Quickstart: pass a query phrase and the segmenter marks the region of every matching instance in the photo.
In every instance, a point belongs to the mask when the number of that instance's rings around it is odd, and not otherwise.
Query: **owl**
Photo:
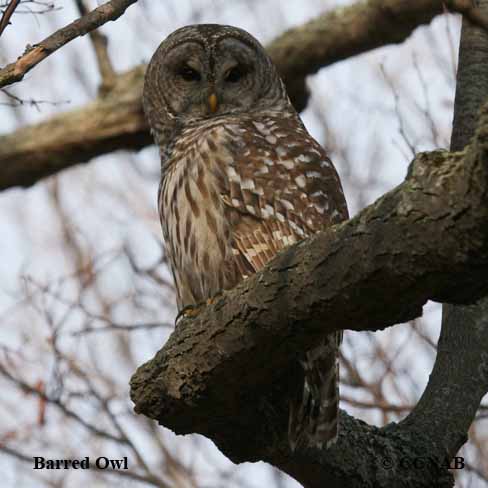
[[[283,82],[265,50],[255,38],[239,28],[223,25],[203,24],[187,26],[177,30],[163,41],[151,59],[146,72],[143,94],[144,110],[161,157],[161,179],[158,197],[158,205],[166,251],[173,273],[179,310],[204,302],[224,290],[228,290],[262,268],[285,248],[349,217],[338,174],[323,149],[308,133],[288,97]],[[333,333],[301,358],[304,374],[303,394],[300,400],[290,401],[289,440],[291,447],[326,446],[336,438],[338,411],[338,352],[342,334]]]

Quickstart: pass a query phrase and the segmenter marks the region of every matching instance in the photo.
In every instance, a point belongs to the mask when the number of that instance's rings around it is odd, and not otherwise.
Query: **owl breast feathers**
[[[174,275],[179,308],[201,302],[222,290],[231,288],[241,280],[260,269],[282,249],[327,227],[342,220],[346,211],[338,177],[331,163],[315,140],[308,135],[298,119],[277,114],[258,117],[229,117],[211,120],[199,127],[186,129],[175,144],[161,184],[159,207],[165,240],[171,245],[168,249]]]
[[[323,149],[307,132],[289,100],[274,67],[259,43],[244,31],[228,26],[204,25],[186,27],[175,32],[160,47],[149,64],[144,90],[144,108],[162,156],[162,174],[158,202],[165,243],[175,282],[178,308],[199,303],[236,284],[262,268],[282,249],[347,218],[347,208],[338,175]],[[304,387],[302,399],[298,404],[290,403],[290,445],[327,444],[337,434],[337,355],[341,335],[333,334],[303,357]]]

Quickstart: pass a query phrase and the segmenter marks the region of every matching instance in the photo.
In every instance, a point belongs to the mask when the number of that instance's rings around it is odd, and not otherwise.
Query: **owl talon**
[[[191,304],[186,306],[178,312],[178,313],[175,320],[175,324],[177,324],[181,318],[192,318],[196,317],[199,313],[200,308],[202,304],[197,304],[195,305]]]
[[[209,306],[215,304],[220,297],[222,296],[222,291],[218,292],[214,295],[206,300],[206,305]]]
[[[202,302],[195,304],[191,304],[186,306],[178,312],[177,316],[175,320],[176,325],[182,317],[187,318],[193,318],[197,316],[200,312],[201,308],[214,304],[218,298],[223,294],[219,292],[215,295],[209,298]]]

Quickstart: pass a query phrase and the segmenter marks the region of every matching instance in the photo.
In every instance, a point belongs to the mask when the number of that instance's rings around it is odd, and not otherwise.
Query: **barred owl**
[[[282,249],[347,218],[347,208],[338,175],[323,149],[308,133],[290,102],[276,69],[258,41],[246,32],[235,27],[218,25],[194,25],[181,28],[164,40],[151,59],[146,74],[143,96],[144,110],[161,157],[161,179],[158,204],[166,250],[173,273],[179,309],[205,301],[223,290],[229,289],[259,270]],[[291,446],[327,445],[336,438],[338,405],[338,350],[342,336],[338,333],[331,335],[303,357],[304,387],[301,401],[290,402],[289,441]]]

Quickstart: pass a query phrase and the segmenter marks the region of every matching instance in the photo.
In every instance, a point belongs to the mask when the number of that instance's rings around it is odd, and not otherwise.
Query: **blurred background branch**
[[[98,30],[95,29],[88,32],[95,51],[99,71],[100,71],[102,82],[99,90],[103,93],[109,90],[114,86],[116,74],[109,56],[107,47],[108,47],[108,38]],[[86,16],[89,12],[86,6],[84,0],[75,0],[76,4],[81,16]]]

